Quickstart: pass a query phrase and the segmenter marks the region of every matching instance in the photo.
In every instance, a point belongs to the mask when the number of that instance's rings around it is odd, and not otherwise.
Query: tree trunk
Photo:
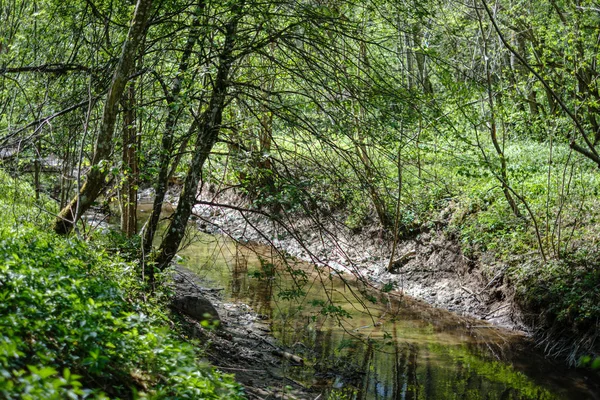
[[[428,68],[427,70],[426,56],[422,50],[423,34],[418,23],[413,25],[413,43],[415,47],[419,46],[419,50],[414,50],[415,61],[417,66],[418,78],[422,86],[424,94],[433,94],[433,89],[429,75]]]
[[[406,66],[406,72],[408,87],[409,91],[413,89],[415,85],[414,80],[415,82],[414,69],[414,52],[413,45],[411,41],[410,33],[406,32],[404,33],[405,39]]]
[[[41,143],[39,137],[35,141],[35,149],[34,172],[34,178],[35,200],[39,200],[41,188],[40,181],[40,175],[42,155],[41,152]]]
[[[239,17],[236,13],[243,6],[236,3],[233,19],[227,24],[225,41],[222,53],[219,57],[219,64],[209,105],[200,118],[199,130],[191,163],[185,181],[178,205],[156,258],[156,266],[161,270],[166,268],[177,252],[184,236],[187,223],[196,201],[196,197],[203,166],[219,136],[228,86],[228,79],[233,59],[233,50]],[[153,275],[150,270],[149,278],[153,280]]]
[[[91,168],[87,174],[86,181],[79,192],[59,214],[55,220],[54,231],[60,234],[66,234],[70,233],[81,216],[93,203],[104,188],[107,175],[109,170],[108,165],[113,148],[112,142],[118,111],[118,105],[133,67],[138,48],[144,37],[152,6],[152,0],[138,0],[136,6],[126,41],[123,46],[121,55],[114,72],[112,80],[105,103],[99,132],[91,162]]]
[[[180,63],[178,73],[174,80],[168,100],[169,106],[161,143],[161,150],[159,162],[159,170],[158,177],[154,186],[155,194],[152,211],[144,235],[143,249],[145,255],[150,253],[157,228],[164,200],[168,187],[168,181],[170,173],[170,164],[172,156],[175,128],[180,114],[179,97],[182,87],[182,80],[189,66],[189,59],[199,38],[200,14],[203,4],[199,6],[196,17],[194,18],[187,42]],[[194,120],[191,128],[196,128],[197,124]],[[174,172],[175,165],[172,170]]]
[[[135,108],[135,93],[133,85],[130,85],[127,93],[123,101],[124,116],[123,119],[123,137],[122,170],[123,178],[121,192],[121,230],[127,237],[131,237],[136,233],[137,219],[137,182],[138,178],[137,147],[137,132]]]

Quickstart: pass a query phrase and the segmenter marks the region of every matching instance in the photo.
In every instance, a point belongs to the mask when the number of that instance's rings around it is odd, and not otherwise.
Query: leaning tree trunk
[[[203,166],[219,136],[228,86],[228,78],[233,60],[233,51],[239,18],[238,14],[227,25],[224,47],[219,59],[219,64],[209,105],[200,118],[199,130],[191,163],[185,181],[178,205],[155,260],[157,268],[162,269],[168,266],[178,250],[185,233],[186,226],[196,201],[196,197]],[[148,271],[150,280],[154,279],[152,271]]]
[[[143,246],[144,254],[149,254],[152,246],[168,185],[169,172],[172,154],[175,130],[181,107],[176,107],[179,103],[182,86],[182,81],[189,66],[189,61],[199,37],[200,15],[203,5],[203,3],[199,6],[197,14],[193,21],[186,45],[182,55],[177,75],[174,80],[171,92],[168,97],[169,107],[162,138],[158,177],[154,186],[155,193],[152,211],[144,235],[144,241]]]
[[[55,220],[54,231],[60,234],[66,234],[70,233],[81,216],[94,202],[105,186],[105,182],[109,169],[107,165],[113,149],[112,141],[118,110],[119,102],[123,94],[128,77],[132,70],[139,45],[143,40],[152,5],[152,0],[138,0],[127,37],[122,49],[122,53],[115,69],[104,107],[102,119],[93,157],[91,163],[91,169],[87,174],[85,182],[80,191],[59,214]]]

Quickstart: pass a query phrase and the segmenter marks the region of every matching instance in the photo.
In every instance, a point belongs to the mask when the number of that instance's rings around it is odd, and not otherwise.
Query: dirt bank
[[[434,305],[460,314],[473,316],[509,328],[524,329],[519,313],[512,300],[512,293],[504,283],[504,267],[491,262],[487,266],[480,260],[471,260],[463,254],[457,240],[444,229],[451,214],[449,209],[442,211],[433,226],[410,238],[399,241],[394,252],[392,241],[384,236],[377,227],[367,228],[359,233],[352,232],[341,223],[342,216],[325,216],[301,217],[285,214],[273,217],[267,214],[251,212],[244,200],[236,196],[222,197],[216,200],[208,194],[204,194],[194,211],[197,227],[208,233],[229,235],[235,240],[256,242],[271,245],[295,257],[320,265],[326,265],[342,273],[351,273],[378,287],[386,286]]]

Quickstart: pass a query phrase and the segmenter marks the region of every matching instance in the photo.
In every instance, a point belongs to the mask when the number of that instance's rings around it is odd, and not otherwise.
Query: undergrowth
[[[535,331],[541,344],[548,354],[565,359],[571,364],[598,366],[599,346],[595,339],[600,317],[600,302],[598,256],[599,209],[597,205],[597,194],[600,188],[597,170],[591,165],[572,158],[567,149],[555,147],[552,152],[553,162],[548,166],[549,149],[534,151],[534,143],[518,142],[506,147],[506,153],[510,163],[510,178],[514,190],[521,198],[519,202],[520,216],[514,215],[502,193],[497,181],[486,179],[471,179],[454,199],[455,209],[447,229],[457,234],[465,254],[471,258],[493,260],[482,267],[489,280],[506,269],[505,282],[516,289],[515,299],[522,310],[526,321]]]
[[[554,260],[544,265],[538,264],[526,269],[519,269],[516,281],[518,285],[517,300],[525,311],[524,317],[529,324],[535,328],[540,344],[549,355],[566,359],[570,364],[600,368],[600,354],[597,342],[598,332],[600,332],[600,286],[600,270],[596,262],[591,260],[589,253],[579,259],[576,254],[564,260]]]
[[[0,397],[9,399],[124,398],[175,399],[242,399],[242,391],[229,375],[224,375],[199,361],[201,356],[197,346],[177,340],[167,327],[167,319],[156,297],[143,302],[143,288],[137,279],[134,266],[115,253],[108,254],[94,244],[73,238],[66,239],[44,231],[43,226],[49,220],[44,208],[51,209],[52,202],[34,202],[29,186],[13,181],[0,171],[0,211],[4,217],[0,222]]]

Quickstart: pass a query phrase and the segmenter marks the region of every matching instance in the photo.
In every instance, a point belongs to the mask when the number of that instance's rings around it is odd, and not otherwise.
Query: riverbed
[[[242,244],[225,237],[199,233],[180,254],[180,262],[199,276],[207,286],[222,290],[223,301],[246,305],[265,323],[280,345],[288,350],[289,356],[277,371],[289,380],[318,394],[311,398],[331,399],[597,399],[600,389],[597,372],[571,369],[544,358],[525,335],[443,310],[398,293],[375,291],[352,277],[296,259],[272,247],[253,244]]]

